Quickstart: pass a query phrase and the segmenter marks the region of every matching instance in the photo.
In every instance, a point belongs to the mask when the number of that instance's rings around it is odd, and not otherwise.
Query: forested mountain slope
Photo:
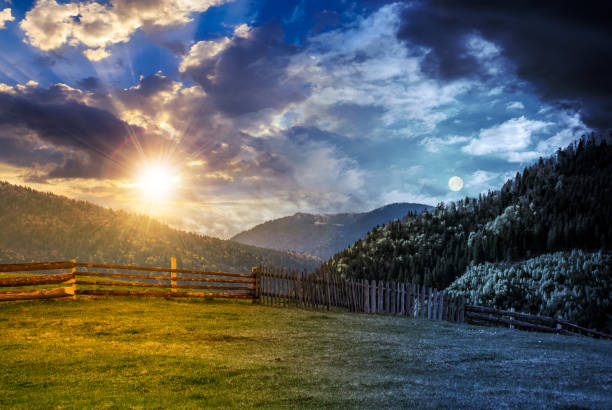
[[[263,263],[299,269],[313,269],[320,264],[320,260],[304,255],[261,248],[177,230],[148,217],[108,209],[89,203],[0,182],[0,263],[77,259],[88,262],[158,266],[169,266],[170,256],[177,256],[179,267],[237,272],[250,272],[252,266]]]
[[[402,221],[392,222],[375,230],[349,248],[335,255],[322,267],[349,277],[412,280],[443,289],[463,273],[470,263],[520,260],[544,253],[577,248],[587,250],[612,250],[612,147],[608,138],[598,143],[593,136],[574,143],[547,159],[541,159],[505,183],[500,190],[436,207],[433,211],[409,216]]]
[[[298,213],[292,216],[277,219],[260,224],[249,230],[240,233],[232,238],[233,241],[252,245],[258,244],[267,248],[282,250],[291,250],[327,259],[340,250],[345,248],[369,232],[375,227],[403,217],[410,213],[417,213],[433,207],[427,205],[410,203],[395,203],[363,213],[349,213],[318,215],[314,214]]]

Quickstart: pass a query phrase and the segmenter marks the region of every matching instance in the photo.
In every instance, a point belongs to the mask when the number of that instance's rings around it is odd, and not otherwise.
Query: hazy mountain
[[[292,216],[277,219],[260,224],[249,230],[240,233],[233,237],[233,241],[251,245],[258,244],[265,247],[274,249],[295,251],[327,259],[337,252],[345,248],[377,226],[405,217],[409,213],[418,213],[426,209],[432,209],[428,205],[409,203],[395,203],[364,213],[350,213],[317,215],[317,214],[298,213]]]
[[[237,272],[250,272],[252,266],[263,263],[299,269],[306,268],[310,270],[318,266],[322,261],[305,255],[261,248],[177,230],[148,217],[108,209],[89,203],[0,182],[0,264],[24,261],[42,261],[75,259],[88,262],[158,266],[169,266],[171,256],[177,256],[179,267]]]

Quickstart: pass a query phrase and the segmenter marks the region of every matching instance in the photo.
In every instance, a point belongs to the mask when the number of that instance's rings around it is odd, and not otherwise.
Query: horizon
[[[496,189],[522,169],[586,134],[609,132],[612,82],[604,69],[612,59],[608,44],[612,34],[600,9],[546,2],[536,10],[527,2],[494,6],[483,4],[460,5],[445,1],[282,2],[209,0],[196,5],[163,0],[153,7],[146,2],[131,4],[122,0],[74,2],[0,0],[0,42],[4,51],[0,61],[0,180],[116,209],[150,216],[175,228],[226,239],[264,222],[298,213],[323,214],[366,212],[394,203],[416,203],[435,206]]]

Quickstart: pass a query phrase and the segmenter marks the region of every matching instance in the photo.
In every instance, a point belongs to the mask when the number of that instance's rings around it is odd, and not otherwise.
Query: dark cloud
[[[601,131],[612,126],[612,76],[608,73],[612,62],[612,26],[609,21],[610,7],[607,2],[532,1],[528,0],[506,1],[494,1],[478,0],[467,2],[459,2],[452,0],[431,0],[419,2],[406,9],[398,37],[412,44],[425,46],[432,49],[425,61],[425,70],[444,80],[486,74],[481,65],[466,49],[465,38],[471,34],[476,34],[500,46],[503,54],[516,68],[518,75],[532,84],[541,96],[551,102],[571,101],[581,108],[582,118],[589,125]]]
[[[98,178],[116,175],[121,171],[121,158],[133,154],[131,138],[142,137],[142,130],[137,127],[130,126],[107,111],[85,105],[67,98],[65,90],[60,87],[51,87],[47,89],[35,89],[20,95],[0,93],[0,128],[17,130],[13,135],[7,136],[13,145],[11,151],[15,157],[12,162],[34,160],[30,151],[31,140],[24,140],[24,134],[35,135],[40,141],[39,145],[50,144],[63,154],[64,161],[48,176],[55,177]],[[123,148],[119,156],[115,155],[119,147]],[[58,159],[57,154],[51,158]]]
[[[69,147],[102,153],[109,152],[126,139],[131,131],[128,125],[107,111],[88,106],[72,101],[57,103],[57,98],[51,90],[50,97],[51,103],[45,103],[38,98],[42,93],[33,93],[34,98],[29,98],[25,96],[15,96],[0,93],[0,125],[22,126],[35,131],[40,138],[52,143],[56,146]]]
[[[252,29],[249,38],[234,37],[227,48],[212,58],[204,59],[197,67],[191,66],[185,71],[191,78],[202,86],[217,109],[230,116],[246,114],[268,108],[279,109],[292,102],[302,101],[310,94],[309,85],[299,78],[291,77],[287,72],[290,57],[298,51],[296,47],[282,42],[283,36],[282,29],[274,24]]]
[[[103,89],[104,87],[102,83],[97,77],[89,76],[77,82],[77,84],[81,89],[89,91],[95,91]]]
[[[33,141],[26,139],[19,139],[11,137],[4,137],[4,131],[0,137],[0,160],[5,163],[21,167],[29,167],[34,164],[43,165],[52,164],[61,162],[63,158],[60,152],[49,148],[42,148]]]
[[[161,72],[141,78],[139,83],[138,88],[132,88],[131,91],[138,94],[143,97],[149,97],[160,92],[166,91],[170,91],[172,87],[173,81],[168,77],[161,75]]]
[[[169,50],[174,54],[178,56],[183,56],[187,53],[188,49],[186,44],[182,41],[178,40],[169,40],[167,41],[163,41],[162,40],[161,45]]]

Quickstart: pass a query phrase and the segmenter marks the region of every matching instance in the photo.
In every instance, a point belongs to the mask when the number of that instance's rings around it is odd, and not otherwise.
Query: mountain
[[[291,268],[312,270],[322,262],[309,256],[252,246],[177,230],[148,217],[108,209],[89,203],[0,182],[0,263],[12,263],[25,261],[76,260],[95,263],[126,264],[153,266],[169,266],[171,256],[177,256],[178,267],[235,272],[250,272],[252,266],[263,263]]]
[[[290,250],[327,259],[340,250],[345,248],[377,226],[403,217],[410,213],[416,213],[433,208],[427,205],[409,203],[395,203],[364,213],[350,213],[317,215],[317,214],[298,213],[292,216],[277,219],[260,224],[249,230],[239,233],[230,240],[251,245],[257,244],[269,248],[283,250]]]
[[[547,253],[577,249],[592,251],[603,250],[607,252],[612,250],[612,148],[609,137],[599,141],[593,136],[583,138],[547,159],[542,158],[505,183],[499,190],[482,194],[477,198],[467,198],[446,204],[440,204],[436,208],[375,229],[351,247],[338,253],[325,263],[322,268],[345,276],[361,278],[413,281],[442,289],[446,287],[464,272],[469,265],[486,262],[519,261]]]

